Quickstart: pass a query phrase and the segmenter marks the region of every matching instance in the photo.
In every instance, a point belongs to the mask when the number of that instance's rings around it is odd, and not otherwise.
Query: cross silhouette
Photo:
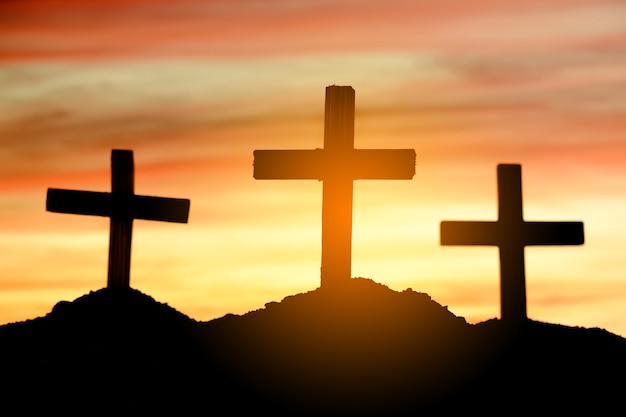
[[[534,245],[579,245],[584,243],[583,222],[527,222],[523,220],[522,206],[521,165],[501,164],[497,166],[498,184],[499,216],[497,222],[465,221],[442,221],[440,227],[441,245],[479,245],[498,246],[500,254],[500,271],[501,317],[504,322],[521,322],[527,319],[526,303],[524,247]]]
[[[130,273],[130,258],[133,220],[138,219],[187,223],[190,201],[186,199],[179,199],[134,195],[134,171],[133,152],[129,150],[113,150],[111,155],[112,193],[58,189],[50,188],[47,193],[46,210],[53,212],[110,217],[110,233],[108,275],[108,287],[129,287]]]
[[[354,150],[354,124],[355,92],[351,86],[328,86],[326,90],[324,140],[324,149],[306,150],[254,150],[254,179],[315,179],[323,181],[322,214],[322,239],[321,286],[327,288],[337,288],[346,283],[351,277],[352,206],[353,186],[353,179],[411,179],[415,172],[415,151],[411,149],[388,150],[380,149]]]

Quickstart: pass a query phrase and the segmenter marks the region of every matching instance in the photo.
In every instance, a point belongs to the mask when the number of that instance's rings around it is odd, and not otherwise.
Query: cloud
[[[140,0],[104,2],[30,0],[21,2],[2,2],[0,6],[0,56],[3,61],[66,59],[70,60],[205,57],[238,57],[310,54],[333,51],[429,50],[438,49],[456,53],[471,50],[505,50],[529,48],[557,48],[573,43],[586,43],[623,34],[624,4],[613,1],[542,1],[536,0],[521,2],[484,0],[462,2],[447,0],[413,2],[404,0],[376,1],[224,1],[150,1]]]
[[[171,148],[166,154],[171,158],[182,151],[181,143],[194,140],[196,153],[210,145],[212,154],[228,148],[237,152],[252,142],[260,143],[258,133],[251,132],[252,126],[261,131],[271,123],[289,130],[289,124],[322,122],[324,85],[351,81],[356,85],[369,85],[363,92],[365,99],[385,89],[403,75],[414,71],[415,59],[411,56],[393,54],[336,56],[331,54],[322,60],[277,58],[246,61],[178,61],[75,64],[61,63],[7,65],[0,73],[0,85],[4,92],[0,100],[0,135],[6,161],[2,169],[6,173],[11,171],[11,161],[35,158],[27,156],[33,152],[50,155],[65,150],[95,149],[102,150],[117,146],[140,147],[146,144]],[[246,131],[250,137],[234,136],[226,131]],[[381,74],[389,76],[378,79]]]

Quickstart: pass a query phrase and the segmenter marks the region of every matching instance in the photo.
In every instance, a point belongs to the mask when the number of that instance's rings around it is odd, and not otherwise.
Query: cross
[[[337,288],[347,283],[351,276],[352,207],[353,179],[412,179],[415,172],[415,151],[411,149],[388,150],[384,149],[370,149],[364,150],[354,149],[354,124],[355,92],[351,86],[328,86],[326,90],[324,140],[324,148],[311,150],[254,150],[254,179],[315,179],[323,181],[322,212],[322,235],[321,286],[325,288]]]
[[[498,246],[500,255],[500,274],[501,316],[502,320],[512,323],[524,322],[527,318],[526,303],[524,247],[534,245],[579,245],[584,243],[583,222],[527,222],[523,220],[522,205],[521,166],[516,164],[500,164],[497,168],[498,184],[499,216],[497,222],[442,221],[440,227],[441,245],[479,245]]]
[[[108,274],[108,287],[129,287],[130,275],[130,258],[133,220],[138,219],[187,223],[190,201],[186,199],[179,199],[134,195],[134,171],[133,152],[129,150],[112,150],[111,159],[111,167],[112,189],[111,193],[58,189],[50,188],[47,193],[46,210],[53,212],[110,217],[110,232]]]

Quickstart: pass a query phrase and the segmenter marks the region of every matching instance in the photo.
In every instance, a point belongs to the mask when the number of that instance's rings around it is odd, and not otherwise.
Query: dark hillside
[[[354,279],[344,291],[317,290],[268,303],[265,308],[240,316],[230,315],[201,324],[137,291],[105,289],[91,293],[71,302],[61,302],[45,317],[0,327],[0,351],[2,355],[3,407],[20,407],[25,413],[47,411],[77,412],[98,411],[174,412],[206,410],[204,414],[231,415],[270,412],[288,415],[317,414],[356,415],[412,414],[416,412],[473,411],[488,414],[510,414],[510,410],[533,412],[607,411],[621,407],[626,367],[626,340],[600,329],[575,328],[529,321],[525,326],[511,328],[496,319],[472,326],[425,295],[408,289],[399,293],[367,279]]]

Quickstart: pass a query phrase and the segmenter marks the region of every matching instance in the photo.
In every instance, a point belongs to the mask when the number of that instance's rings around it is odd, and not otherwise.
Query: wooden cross
[[[323,181],[321,286],[327,288],[338,288],[347,282],[351,276],[352,205],[353,187],[353,179],[410,179],[414,176],[416,155],[414,149],[390,150],[362,150],[354,149],[354,124],[355,92],[351,86],[328,86],[326,90],[324,140],[324,149],[306,150],[254,150],[254,179],[315,179]]]
[[[498,184],[499,216],[497,222],[442,221],[440,227],[441,245],[481,245],[498,246],[500,254],[500,271],[501,317],[504,322],[523,322],[527,318],[526,303],[524,247],[534,245],[579,245],[584,243],[583,222],[527,222],[523,220],[522,205],[521,166],[501,164],[497,166]]]
[[[110,217],[110,235],[108,273],[108,287],[129,287],[130,273],[130,258],[133,220],[138,219],[187,223],[190,204],[190,200],[134,195],[134,171],[133,152],[129,150],[113,150],[111,155],[112,193],[69,190],[49,188],[47,193],[46,210],[53,212]]]

